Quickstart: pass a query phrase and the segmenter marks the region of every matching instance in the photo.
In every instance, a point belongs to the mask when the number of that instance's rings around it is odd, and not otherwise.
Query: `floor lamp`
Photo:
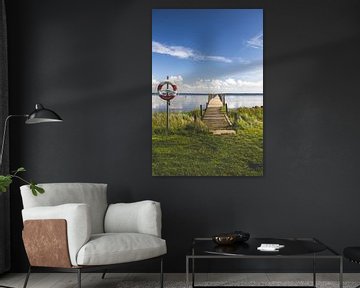
[[[56,113],[50,109],[44,108],[44,106],[40,104],[36,104],[35,106],[35,110],[29,114],[11,115],[7,116],[7,118],[5,119],[2,143],[0,154],[0,167],[2,166],[2,162],[3,158],[4,148],[6,140],[6,136],[8,123],[11,118],[20,117],[27,118],[25,122],[25,124],[36,124],[50,122],[61,122],[63,121],[61,117]]]
[[[6,142],[7,128],[9,120],[13,118],[17,118],[21,117],[26,118],[25,124],[35,124],[51,122],[54,123],[63,121],[61,117],[58,114],[51,110],[46,108],[42,105],[40,104],[36,104],[35,106],[35,110],[29,114],[11,115],[7,116],[5,120],[4,127],[2,142],[0,153],[0,169],[2,166],[3,157],[5,142]],[[8,286],[4,286],[0,284],[0,287],[9,288],[13,288]]]

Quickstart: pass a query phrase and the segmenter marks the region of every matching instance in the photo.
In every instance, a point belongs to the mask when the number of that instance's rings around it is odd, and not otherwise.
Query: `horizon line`
[[[215,95],[213,94],[219,95],[217,94],[226,95],[234,95],[238,94],[247,95],[259,95],[259,94],[263,95],[263,92],[233,92],[217,93],[199,92],[183,92],[181,93],[177,93],[177,95],[185,95],[190,94],[195,95],[193,94],[200,95]],[[152,92],[152,94],[158,95],[158,93],[156,92]]]

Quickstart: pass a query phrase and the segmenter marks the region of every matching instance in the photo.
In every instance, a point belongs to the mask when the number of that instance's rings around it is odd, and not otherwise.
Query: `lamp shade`
[[[61,117],[56,113],[50,109],[44,108],[44,106],[40,104],[36,104],[35,106],[35,110],[29,114],[26,121],[24,122],[27,124],[34,124],[50,122],[61,122],[63,121]]]

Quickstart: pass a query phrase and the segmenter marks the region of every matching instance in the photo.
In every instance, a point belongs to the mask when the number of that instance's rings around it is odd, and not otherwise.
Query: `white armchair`
[[[161,238],[161,213],[160,204],[150,200],[126,204],[124,203],[107,205],[107,184],[79,183],[55,183],[38,185],[45,189],[45,194],[33,196],[28,185],[22,186],[21,191],[24,208],[22,212],[24,224],[23,236],[24,244],[30,264],[29,270],[24,284],[25,288],[32,270],[42,267],[78,273],[78,287],[81,288],[81,271],[106,270],[118,264],[149,259],[159,257],[161,261],[161,287],[163,287],[163,281],[162,256],[167,253],[166,241]]]

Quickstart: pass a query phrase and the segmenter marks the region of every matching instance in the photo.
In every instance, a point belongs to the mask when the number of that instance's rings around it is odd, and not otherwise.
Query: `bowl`
[[[221,245],[230,245],[234,244],[237,240],[237,235],[235,234],[227,233],[223,233],[225,234],[221,234],[213,236],[212,239],[216,244]]]

